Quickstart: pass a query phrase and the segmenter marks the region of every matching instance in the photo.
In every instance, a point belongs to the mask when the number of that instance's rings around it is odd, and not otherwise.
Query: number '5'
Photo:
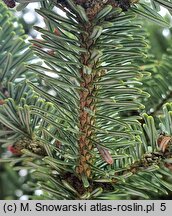
[[[161,203],[160,211],[161,209],[161,211],[165,211],[166,209],[166,203]]]

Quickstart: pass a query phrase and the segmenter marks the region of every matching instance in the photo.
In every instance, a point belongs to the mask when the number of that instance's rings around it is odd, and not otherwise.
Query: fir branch
[[[163,108],[164,113],[161,117],[160,127],[166,134],[159,136],[157,127],[154,122],[154,117],[143,114],[145,122],[142,126],[136,119],[140,116],[131,116],[130,113],[136,113],[144,107],[140,101],[147,95],[138,86],[140,78],[146,73],[140,70],[140,64],[147,51],[144,33],[141,27],[135,19],[135,13],[141,14],[146,17],[161,24],[165,23],[159,15],[147,6],[141,4],[142,10],[133,7],[133,12],[124,13],[134,1],[75,1],[71,0],[51,2],[45,0],[41,2],[41,8],[36,12],[44,17],[47,29],[36,28],[42,35],[42,39],[34,41],[33,51],[45,62],[44,66],[34,64],[26,67],[34,72],[37,76],[30,77],[26,68],[21,62],[29,59],[32,54],[27,50],[23,56],[16,55],[14,60],[10,52],[15,55],[17,51],[20,55],[25,48],[21,46],[8,46],[11,35],[3,39],[1,48],[4,55],[0,61],[6,60],[1,72],[1,78],[4,83],[1,88],[2,92],[5,85],[7,85],[10,98],[5,100],[4,94],[0,107],[0,121],[5,127],[0,134],[0,140],[5,146],[9,146],[15,157],[10,161],[14,166],[20,161],[22,166],[16,166],[16,169],[25,168],[32,171],[35,178],[39,181],[40,187],[44,192],[44,197],[51,199],[109,199],[125,197],[127,199],[137,197],[147,199],[158,193],[165,194],[172,190],[171,184],[166,177],[171,175],[171,142],[172,104],[166,104]],[[161,72],[156,72],[153,81],[158,80],[156,73],[160,74],[163,81],[160,89],[167,94],[166,80]],[[14,78],[21,76],[25,71],[29,81],[25,81],[19,84]],[[67,16],[60,15],[53,7],[63,9]],[[164,4],[170,9],[172,3],[167,3],[163,0],[158,0],[160,4]],[[143,86],[144,90],[151,86],[150,78]],[[170,66],[164,61],[168,76]],[[8,29],[4,28],[4,37],[8,35]],[[27,5],[29,1],[21,2],[23,7]],[[38,87],[38,77],[42,84]],[[158,98],[154,91],[153,97]],[[7,23],[3,18],[2,23]],[[11,24],[8,28],[13,28]],[[8,55],[5,50],[9,50]]]

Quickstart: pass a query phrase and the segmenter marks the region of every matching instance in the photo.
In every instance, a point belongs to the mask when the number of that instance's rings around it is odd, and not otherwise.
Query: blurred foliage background
[[[16,170],[10,165],[6,163],[0,163],[0,200],[13,200],[20,199],[25,200],[29,199],[30,194],[31,195],[40,195],[42,191],[36,190],[35,191],[34,184],[34,183],[29,182],[30,176],[30,175],[26,169],[20,170]],[[39,4],[35,3],[31,5],[29,5],[24,9],[21,11],[15,11],[14,9],[10,10],[14,15],[14,16],[18,18],[20,25],[21,23],[27,35],[28,35],[30,39],[38,37],[37,32],[33,30],[33,25],[41,25],[41,17],[38,16],[34,11],[34,9],[39,6],[37,5]],[[8,156],[12,155],[11,154],[11,152],[4,149],[0,144],[0,158]]]

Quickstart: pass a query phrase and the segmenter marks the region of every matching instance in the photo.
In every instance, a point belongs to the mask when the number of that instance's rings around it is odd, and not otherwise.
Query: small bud
[[[55,35],[60,36],[60,32],[56,27],[54,30]]]
[[[59,149],[61,149],[62,145],[62,143],[61,142],[57,140],[55,143],[55,146]]]
[[[9,151],[14,155],[19,156],[23,153],[21,153],[21,149],[14,148],[16,147],[12,145],[11,145],[9,146],[8,147],[8,151]]]
[[[0,105],[3,105],[5,102],[3,99],[0,99]]]

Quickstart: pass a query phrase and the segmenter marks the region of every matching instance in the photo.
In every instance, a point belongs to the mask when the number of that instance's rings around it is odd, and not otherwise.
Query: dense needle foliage
[[[170,101],[172,96],[172,68],[171,64],[172,54],[170,47],[164,54],[154,55],[148,29],[143,21],[153,22],[152,26],[169,28],[171,23],[159,15],[160,5],[172,12],[172,0],[153,0],[149,2],[130,0],[62,0],[42,0],[36,12],[44,18],[45,27],[33,26],[41,34],[41,39],[32,40],[28,43],[22,27],[7,6],[15,8],[16,4],[13,0],[5,0],[6,5],[0,1],[0,139],[1,147],[0,172],[7,175],[14,176],[13,170],[27,170],[28,174],[22,182],[28,181],[23,190],[27,189],[30,199],[39,199],[34,194],[35,189],[42,189],[42,199],[155,199],[170,196],[172,188],[172,105]],[[20,10],[35,1],[19,0],[16,8]],[[9,195],[3,191],[2,199]],[[0,181],[4,184],[4,178],[0,177]],[[12,165],[12,171],[8,168]]]

